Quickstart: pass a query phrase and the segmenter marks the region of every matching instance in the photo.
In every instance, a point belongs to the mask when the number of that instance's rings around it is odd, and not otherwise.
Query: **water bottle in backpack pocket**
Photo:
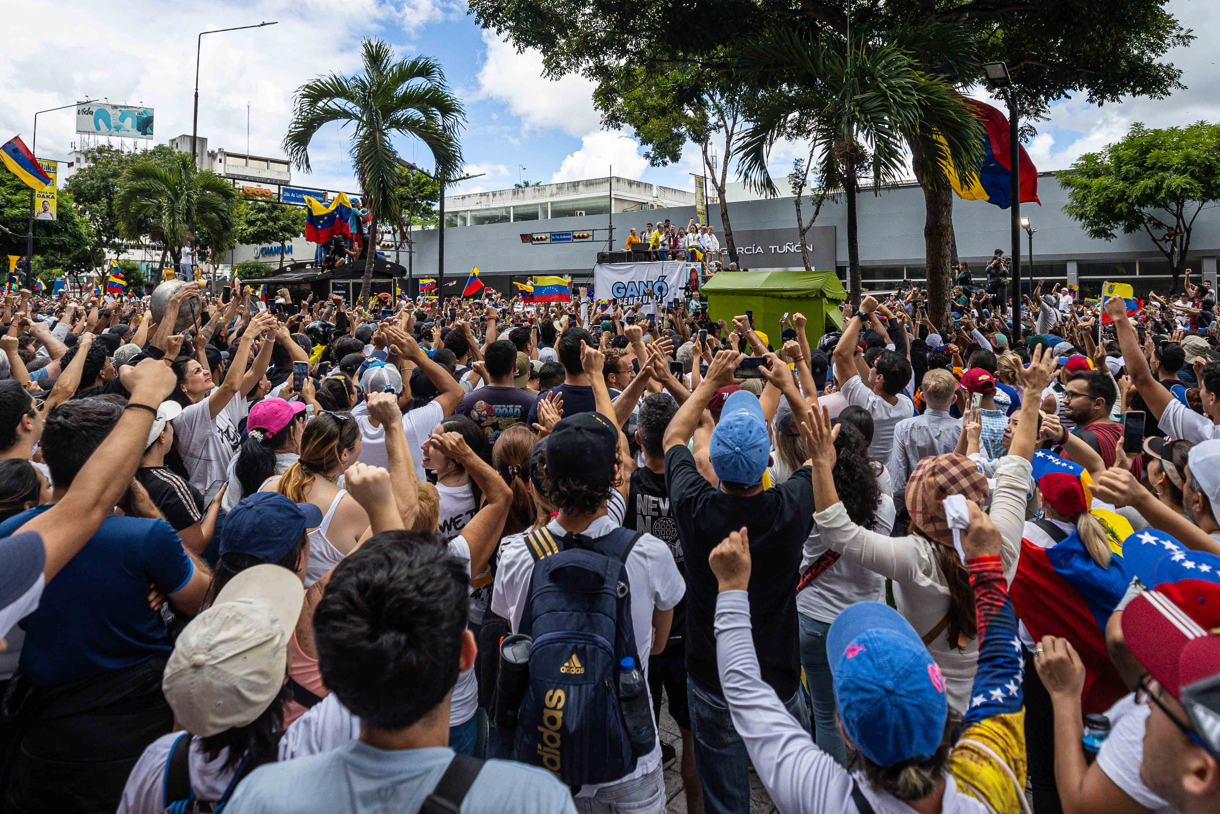
[[[648,708],[647,733],[638,714],[632,716],[630,728],[619,698],[620,664],[628,658],[638,663],[630,610],[630,592],[624,563],[640,533],[619,528],[595,541],[576,534],[557,540],[544,528],[527,535],[526,543],[536,561],[517,633],[534,637],[529,656],[529,683],[520,707],[514,750],[516,760],[546,768],[569,787],[614,782],[634,771],[637,758],[655,748],[655,731]],[[643,678],[637,667],[628,684]],[[646,687],[642,696],[647,707]],[[638,704],[639,692],[631,699]]]

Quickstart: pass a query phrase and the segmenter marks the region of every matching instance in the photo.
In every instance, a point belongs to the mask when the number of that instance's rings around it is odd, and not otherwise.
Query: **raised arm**
[[[418,486],[416,473],[401,419],[402,415],[396,396],[389,392],[367,394],[368,411],[384,428],[389,470],[395,503],[405,529],[413,527],[418,511]]]
[[[436,399],[446,416],[453,414],[465,393],[460,383],[449,374],[448,370],[431,360],[420,348],[414,337],[400,330],[392,328],[387,330],[392,343],[398,348],[400,355],[420,368],[428,379],[440,392]]]
[[[448,432],[427,442],[436,444],[444,455],[459,462],[479,487],[486,501],[475,516],[462,528],[461,535],[469,545],[472,577],[483,572],[500,539],[513,496],[511,489],[498,472],[470,449],[460,433]]]
[[[48,582],[88,542],[128,487],[139,465],[158,405],[173,391],[176,380],[170,367],[156,360],[146,359],[136,366],[127,379],[131,395],[127,406],[115,427],[84,465],[63,499],[19,528],[16,532],[37,531],[42,538],[46,552],[43,575]]]
[[[688,444],[708,403],[718,388],[734,383],[733,373],[744,355],[734,350],[726,350],[718,353],[712,362],[707,375],[699,384],[686,402],[682,404],[668,426],[664,435],[663,445],[666,451],[675,446]]]
[[[247,327],[232,358],[224,380],[221,384],[208,398],[210,419],[214,420],[217,416],[239,392],[245,376],[245,370],[253,338],[272,327],[276,318],[268,312],[260,312],[251,321]]]
[[[1125,301],[1121,298],[1110,298],[1104,305],[1113,322],[1128,375],[1154,416],[1159,419],[1168,405],[1173,399],[1172,394],[1153,376],[1147,359],[1139,347],[1137,334],[1126,312]]]

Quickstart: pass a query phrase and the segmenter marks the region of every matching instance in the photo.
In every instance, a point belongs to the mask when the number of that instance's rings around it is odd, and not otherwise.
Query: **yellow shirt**
[[[631,250],[634,245],[640,243],[639,238],[633,234],[629,234],[625,242],[626,249]]]
[[[650,237],[649,244],[650,249],[656,250],[659,247],[662,237],[660,230],[653,232]]]

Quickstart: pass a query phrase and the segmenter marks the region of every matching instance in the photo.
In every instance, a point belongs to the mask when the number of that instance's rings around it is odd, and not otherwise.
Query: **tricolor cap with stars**
[[[1146,588],[1155,590],[1166,597],[1202,627],[1212,629],[1220,627],[1220,557],[1213,554],[1188,549],[1171,536],[1162,531],[1149,529],[1129,535],[1123,543],[1123,560],[1130,573],[1134,574]]]

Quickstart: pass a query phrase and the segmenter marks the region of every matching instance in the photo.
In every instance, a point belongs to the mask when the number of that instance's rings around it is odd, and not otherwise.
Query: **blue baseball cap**
[[[243,498],[225,518],[219,548],[221,556],[233,552],[250,555],[265,563],[277,563],[283,560],[299,541],[307,529],[320,526],[323,519],[322,511],[311,503],[295,503],[281,494],[269,492],[259,492]]]
[[[905,761],[926,759],[933,756],[941,743],[948,712],[945,682],[939,668],[909,622],[895,610],[878,602],[858,602],[843,610],[830,627],[826,643],[839,719],[856,748],[875,764],[886,768]]]
[[[771,447],[766,421],[758,398],[748,391],[739,390],[728,395],[720,414],[720,420],[712,434],[709,447],[710,461],[717,477],[724,481],[752,486],[760,482],[770,460]]]

